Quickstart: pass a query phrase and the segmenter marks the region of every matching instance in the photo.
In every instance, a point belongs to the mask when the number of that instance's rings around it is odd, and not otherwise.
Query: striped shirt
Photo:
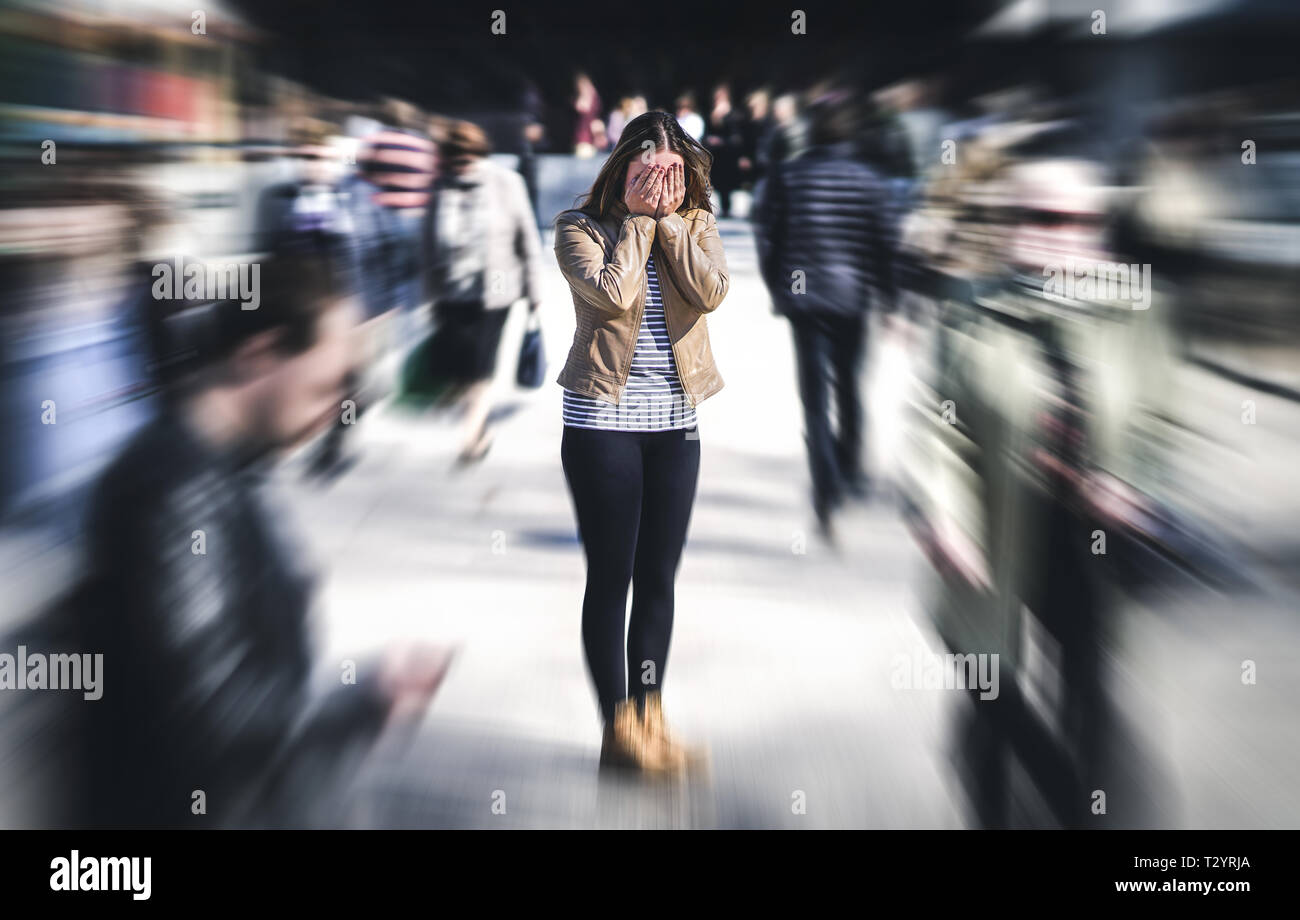
[[[696,427],[696,414],[680,383],[667,327],[653,256],[646,263],[647,291],[645,307],[634,353],[620,402],[616,405],[564,389],[562,411],[563,421],[566,426],[607,430],[654,431]]]
[[[361,173],[380,189],[374,196],[375,203],[387,208],[419,214],[427,205],[435,168],[435,147],[431,140],[414,132],[390,128],[385,128],[368,138],[358,158],[358,166]]]

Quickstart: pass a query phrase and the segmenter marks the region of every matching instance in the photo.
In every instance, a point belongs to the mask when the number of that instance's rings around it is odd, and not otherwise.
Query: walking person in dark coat
[[[809,108],[810,148],[788,162],[772,164],[755,223],[761,272],[773,299],[775,311],[791,320],[813,491],[813,505],[822,534],[829,537],[832,511],[849,495],[866,496],[869,484],[862,466],[863,413],[858,391],[858,377],[866,344],[867,318],[872,309],[892,313],[891,224],[886,180],[855,155],[855,137],[863,118],[847,90],[833,90],[816,99]],[[833,391],[837,410],[833,427],[829,401]]]

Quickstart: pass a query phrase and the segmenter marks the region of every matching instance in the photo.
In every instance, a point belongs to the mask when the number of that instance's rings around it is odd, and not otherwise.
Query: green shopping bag
[[[457,382],[438,370],[449,366],[441,357],[446,354],[447,336],[441,327],[433,331],[408,354],[401,367],[395,401],[398,406],[410,409],[422,409],[435,408],[447,405],[459,388]]]

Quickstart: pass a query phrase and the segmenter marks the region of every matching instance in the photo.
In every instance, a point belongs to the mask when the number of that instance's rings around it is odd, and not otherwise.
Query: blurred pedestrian
[[[540,304],[540,239],[524,182],[519,174],[489,160],[490,142],[480,127],[465,121],[453,123],[441,143],[441,158],[446,167],[435,184],[434,197],[424,229],[428,290],[434,306],[434,317],[443,346],[434,356],[445,365],[436,369],[440,375],[464,385],[464,420],[459,461],[464,464],[481,460],[491,446],[492,432],[489,424],[490,396],[502,331],[511,305],[523,297],[534,315]]]
[[[358,458],[347,450],[356,422],[377,398],[372,375],[386,347],[400,309],[413,309],[411,272],[416,267],[411,255],[409,200],[392,199],[392,184],[410,184],[404,180],[395,180],[385,170],[390,168],[407,169],[409,165],[380,166],[390,155],[381,152],[392,140],[384,129],[370,137],[357,158],[359,170],[343,178],[336,150],[319,146],[300,149],[299,157],[307,160],[308,175],[323,175],[326,168],[334,182],[328,198],[334,213],[325,210],[324,204],[306,208],[312,201],[301,196],[292,211],[299,224],[313,218],[323,226],[314,232],[319,239],[328,231],[339,243],[330,249],[345,261],[363,301],[365,329],[366,359],[358,362],[349,374],[349,398],[356,408],[354,417],[339,420],[331,432],[319,442],[308,466],[308,474],[332,480],[350,467]],[[287,244],[302,246],[303,228],[295,228],[297,243],[282,236],[270,241],[278,252]],[[409,117],[397,103],[384,110],[389,118]],[[334,155],[321,165],[319,151],[329,151]],[[427,182],[428,173],[415,182]],[[346,234],[338,235],[336,227],[342,227]],[[326,195],[318,191],[315,197],[325,199]]]
[[[771,118],[760,145],[758,158],[760,167],[766,171],[801,154],[807,148],[807,126],[799,110],[799,99],[794,93],[787,93],[779,96],[772,102]]]
[[[598,148],[598,136],[603,136],[604,126],[601,120],[602,102],[594,84],[586,73],[578,73],[575,79],[575,94],[573,106],[576,117],[574,132],[574,152],[578,157],[587,158],[594,156]]]
[[[696,110],[695,94],[688,91],[680,95],[676,102],[676,118],[683,131],[694,140],[699,141],[704,137],[706,127],[703,118]]]
[[[660,696],[674,615],[674,584],[694,501],[700,456],[695,407],[724,386],[711,354],[705,316],[717,308],[729,289],[729,274],[709,199],[709,154],[665,111],[645,113],[628,124],[580,208],[558,215],[554,252],[572,291],[578,327],[569,357],[557,381],[564,387],[562,458],[587,562],[581,634],[604,725],[601,764],[673,771],[690,765],[699,754],[674,738],[665,727]],[[625,630],[629,581],[633,594],[630,622]]]
[[[858,377],[866,343],[867,315],[872,310],[893,311],[892,256],[888,186],[875,170],[858,159],[854,141],[863,117],[848,90],[830,90],[809,107],[811,148],[795,159],[772,167],[755,222],[760,268],[777,312],[789,318],[794,338],[815,512],[822,535],[831,537],[831,513],[848,495],[865,496],[870,485],[862,467],[863,423]],[[832,426],[830,394],[834,393],[837,423]]]
[[[418,224],[426,207],[435,164],[432,143],[420,126],[419,112],[409,104],[391,99],[381,110],[388,124],[366,138],[357,159],[357,171],[342,186],[351,236],[347,250],[365,312],[364,332],[360,337],[366,356],[350,371],[349,398],[355,407],[354,418],[340,419],[328,436],[322,439],[308,469],[311,474],[327,479],[336,478],[357,460],[345,450],[356,422],[381,395],[375,374],[386,353],[397,346],[413,323],[419,300],[419,269]]]
[[[315,435],[338,416],[351,361],[357,305],[334,261],[318,254],[292,254],[260,265],[260,308],[246,311],[239,301],[153,300],[154,346],[167,401],[159,418],[139,432],[100,478],[86,528],[90,573],[82,622],[86,647],[102,652],[113,679],[86,724],[86,824],[114,826],[301,826],[326,816],[354,755],[366,751],[386,724],[421,713],[445,672],[448,656],[428,649],[401,655],[385,667],[363,665],[353,680],[320,695],[312,690],[308,616],[317,576],[304,562],[280,515],[270,508],[264,474],[279,455]]]
[[[413,105],[397,100],[389,100],[382,109],[385,126],[367,139],[358,158],[358,171],[375,188],[371,200],[388,212],[394,249],[394,269],[397,279],[395,308],[410,313],[418,306],[421,291],[420,228],[429,202],[430,190],[436,167],[436,148],[428,130],[428,122]]]
[[[618,106],[609,114],[607,133],[610,146],[616,146],[623,130],[627,123],[636,117],[646,112],[648,107],[643,95],[621,97]]]
[[[293,252],[320,251],[345,267],[369,277],[373,266],[366,262],[373,246],[371,224],[355,205],[353,183],[343,181],[341,157],[323,126],[310,125],[294,130],[297,140],[290,154],[298,174],[289,182],[274,185],[263,192],[259,200],[257,249],[278,256]],[[318,444],[308,466],[309,474],[333,478],[345,470],[355,458],[346,456],[345,447],[355,418],[341,419]],[[351,370],[348,389],[360,415],[367,403],[360,392],[363,367]],[[374,298],[366,298],[368,307]]]
[[[721,84],[715,89],[713,103],[709,116],[704,143],[713,155],[711,181],[718,194],[722,217],[731,216],[732,194],[739,187],[741,179],[740,160],[744,145],[745,114],[732,106],[729,85]]]
[[[318,248],[339,256],[345,256],[351,243],[352,225],[346,205],[346,195],[340,187],[342,165],[338,150],[332,146],[328,128],[320,123],[296,127],[289,155],[296,175],[288,181],[272,185],[261,193],[258,204],[255,249],[264,252],[274,252],[292,248]]]
[[[741,186],[756,194],[758,186],[764,175],[766,164],[760,158],[760,150],[763,139],[770,126],[771,114],[771,102],[769,93],[766,89],[760,88],[750,93],[746,100],[748,115],[742,126],[742,142],[738,164],[740,171]]]
[[[547,149],[546,124],[546,106],[540,90],[533,80],[527,79],[525,83],[521,101],[522,123],[520,139],[519,172],[527,187],[530,205],[535,215],[538,211],[539,189],[537,172],[538,168],[538,152]]]

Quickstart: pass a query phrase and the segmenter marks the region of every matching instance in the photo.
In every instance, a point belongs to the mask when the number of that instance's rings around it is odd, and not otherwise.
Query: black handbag
[[[543,385],[546,370],[546,366],[540,322],[534,311],[530,316],[528,325],[522,339],[517,365],[516,382],[519,387],[530,389],[537,389]]]

